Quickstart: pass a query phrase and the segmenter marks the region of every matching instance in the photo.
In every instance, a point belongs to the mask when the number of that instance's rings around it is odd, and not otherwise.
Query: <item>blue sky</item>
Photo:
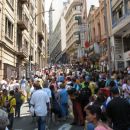
[[[53,8],[56,10],[53,12],[54,16],[53,19],[54,17],[53,22],[54,20],[54,27],[58,21],[59,18],[63,8],[63,3],[62,5],[63,1],[68,1],[66,0],[53,0]],[[98,3],[99,0],[87,0],[87,8],[89,12],[89,10],[91,5],[95,5],[98,6],[99,5],[99,1]],[[45,10],[49,10],[50,5],[52,0],[45,0]],[[46,12],[46,22],[48,25],[48,15]]]

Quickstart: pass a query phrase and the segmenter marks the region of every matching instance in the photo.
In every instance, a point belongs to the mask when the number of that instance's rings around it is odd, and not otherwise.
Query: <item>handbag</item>
[[[30,109],[29,110],[32,116],[36,115],[35,114],[35,111],[33,106],[31,105]]]

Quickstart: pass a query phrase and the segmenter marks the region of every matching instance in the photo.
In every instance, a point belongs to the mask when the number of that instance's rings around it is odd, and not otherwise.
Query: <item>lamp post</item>
[[[31,79],[31,71],[33,70],[31,68],[32,68],[32,65],[31,62],[33,60],[33,56],[31,55],[31,34],[30,34],[30,55],[29,55],[29,72],[30,74],[29,74]],[[35,15],[32,19],[31,25],[33,25],[34,22],[39,15],[41,15],[41,14],[45,14],[45,13],[52,12],[52,11],[55,11],[54,9],[48,10],[48,11],[43,11]],[[35,67],[36,67],[36,61],[35,61]],[[36,57],[35,60],[36,60]],[[46,35],[45,35],[46,36]],[[46,38],[45,39],[46,39]],[[46,41],[45,41],[46,42]],[[45,44],[46,44],[46,43]],[[46,55],[46,54],[45,54]],[[35,71],[36,71],[36,70]]]

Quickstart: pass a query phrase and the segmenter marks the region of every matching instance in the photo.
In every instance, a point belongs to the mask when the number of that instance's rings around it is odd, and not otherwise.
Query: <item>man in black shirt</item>
[[[108,116],[111,120],[113,125],[113,129],[116,130],[129,130],[130,128],[130,105],[127,100],[120,97],[119,93],[119,89],[117,87],[113,87],[111,90],[111,93],[113,98],[110,102],[107,107],[107,114]]]

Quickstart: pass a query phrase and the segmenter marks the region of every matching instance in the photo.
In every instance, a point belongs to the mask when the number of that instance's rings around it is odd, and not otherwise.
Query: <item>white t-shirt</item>
[[[130,91],[130,86],[126,85],[128,84],[123,84],[122,89],[124,89],[122,90],[126,92],[124,92],[124,98],[125,98],[129,97],[129,94],[125,91],[125,89],[126,90]]]
[[[32,95],[30,103],[32,105],[34,105],[34,108],[36,116],[46,116],[47,114],[47,103],[49,103],[49,97],[46,92],[44,92],[41,88],[40,90],[36,90]]]

